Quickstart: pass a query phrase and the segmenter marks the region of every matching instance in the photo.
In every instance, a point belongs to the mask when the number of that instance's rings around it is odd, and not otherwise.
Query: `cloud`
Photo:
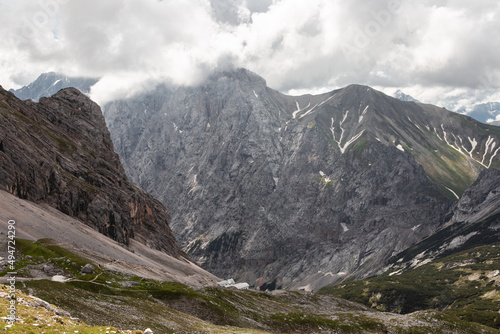
[[[10,1],[0,0],[0,33],[8,38],[0,39],[0,83],[7,87],[25,84],[41,72],[56,71],[71,75],[102,77],[102,81],[93,88],[93,95],[103,103],[120,95],[137,91],[164,80],[181,85],[198,84],[216,67],[230,65],[248,68],[264,77],[270,86],[281,91],[314,91],[337,88],[352,83],[362,83],[387,89],[391,87],[403,88],[416,98],[433,103],[449,102],[455,97],[459,103],[493,97],[500,86],[500,40],[495,37],[500,28],[500,4],[492,0],[471,2],[463,0],[411,2],[407,0],[342,1],[338,0],[170,0],[109,0],[105,1],[49,0],[22,0]]]

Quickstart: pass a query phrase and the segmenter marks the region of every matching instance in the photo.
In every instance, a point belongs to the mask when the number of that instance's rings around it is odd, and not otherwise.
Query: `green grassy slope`
[[[110,325],[127,333],[139,333],[146,328],[151,328],[156,333],[429,333],[496,333],[496,330],[460,320],[452,316],[436,312],[420,312],[405,316],[374,311],[361,305],[333,297],[301,292],[282,291],[271,294],[253,291],[244,291],[212,287],[197,290],[179,283],[153,281],[110,271],[97,267],[94,273],[83,275],[79,269],[89,261],[54,244],[49,240],[34,242],[19,240],[16,269],[19,276],[31,276],[37,266],[49,263],[64,273],[70,280],[64,283],[47,280],[28,280],[17,283],[19,314],[18,323],[8,331],[16,333],[44,332],[49,333],[73,332],[86,333],[104,333]],[[57,316],[21,301],[28,299],[21,293],[30,293],[68,312],[79,321],[63,316]],[[0,317],[6,316],[8,297],[0,297]]]
[[[380,276],[360,281],[353,281],[337,286],[323,288],[318,293],[331,295],[361,303],[375,309],[405,314],[419,310],[432,309],[439,310],[446,314],[456,316],[467,321],[475,321],[494,328],[500,328],[500,244],[474,247],[433,261],[401,274],[388,272]]]

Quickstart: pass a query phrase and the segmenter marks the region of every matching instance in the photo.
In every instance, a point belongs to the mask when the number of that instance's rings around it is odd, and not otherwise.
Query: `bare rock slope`
[[[257,286],[277,286],[312,289],[349,277],[365,277],[376,272],[387,259],[434,232],[449,220],[450,210],[459,196],[471,185],[481,170],[500,165],[499,154],[500,130],[434,106],[396,100],[366,86],[354,85],[321,95],[287,96],[267,87],[264,79],[244,69],[215,73],[199,87],[161,87],[132,99],[117,101],[106,106],[104,112],[117,151],[131,180],[154,195],[172,209],[172,226],[183,248],[205,268],[221,277],[235,277]]]
[[[77,90],[71,88],[62,90],[50,98],[42,98],[39,103],[18,100],[13,94],[0,88],[0,187],[20,198],[37,203],[45,203],[54,208],[89,225],[105,235],[122,244],[129,245],[134,240],[177,258],[188,258],[178,246],[175,238],[169,226],[170,217],[162,204],[144,191],[129,183],[112,142],[99,106]]]

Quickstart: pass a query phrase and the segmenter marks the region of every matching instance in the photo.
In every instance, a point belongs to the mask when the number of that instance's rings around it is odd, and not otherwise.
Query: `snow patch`
[[[471,139],[472,138],[468,137],[469,142],[470,142],[472,147],[470,151],[469,152],[470,157],[472,158],[472,153],[475,149],[476,148],[478,143],[475,138]]]
[[[342,229],[343,227],[343,232],[345,232],[349,231],[349,230],[345,223],[341,223]]]
[[[303,109],[302,110],[300,107],[299,103],[296,101],[295,101],[297,109],[298,110],[295,110],[292,114],[293,119],[295,119],[298,113],[302,111]],[[304,108],[304,109],[307,108],[310,106],[310,103]]]
[[[69,280],[69,279],[64,276],[60,275],[56,275],[51,278],[51,281],[64,283]]]
[[[459,199],[459,196],[455,193],[457,192],[455,192],[451,189],[445,186],[445,188],[451,192],[451,194],[452,192],[454,196],[458,199]]]
[[[400,270],[390,273],[389,276],[399,275],[402,274],[403,270],[401,268]]]
[[[274,183],[275,181],[275,186],[278,186],[279,180],[279,178],[273,177]]]
[[[346,120],[349,113],[348,109],[344,115],[343,113],[343,118],[341,122],[340,123],[340,127],[341,131],[340,138],[338,141],[335,138],[335,134],[334,119],[332,116],[331,121],[331,125],[330,129],[332,134],[333,139],[338,145],[340,149],[342,154],[344,153],[347,148],[363,134],[365,130],[363,130],[359,133],[353,137],[343,145],[341,144],[344,136],[344,129],[342,126],[345,121]]]
[[[417,228],[421,226],[421,224],[418,225],[413,227],[412,230],[412,231],[416,231]]]
[[[180,133],[184,132],[180,130],[179,129],[175,122],[172,122],[174,127],[174,130]]]
[[[367,111],[368,111],[369,105],[367,105],[363,111],[359,118],[358,123],[361,123]]]
[[[396,147],[398,150],[399,148],[399,150],[404,152],[404,149],[402,145],[400,144],[399,143]]]
[[[433,261],[431,259],[427,259],[423,261],[418,263],[415,267],[416,268],[417,268],[424,265],[429,263]]]
[[[496,146],[496,142],[495,142],[493,137],[489,136],[487,141],[483,157],[481,163],[484,164],[487,155],[491,150],[492,155],[490,157],[489,163],[487,167],[488,168],[491,166],[493,159],[497,154],[500,149],[500,146],[496,151],[492,151],[494,150]]]
[[[241,289],[247,289],[249,288],[249,284],[247,283],[236,283],[232,278],[230,279],[221,281],[216,284],[220,286],[220,287],[229,288],[234,287],[232,288]]]
[[[440,140],[445,140],[446,144],[458,152],[465,156],[469,157],[480,164],[486,168],[490,168],[494,157],[498,154],[500,147],[495,151],[494,150],[496,143],[493,137],[489,136],[485,146],[485,150],[481,161],[473,158],[472,155],[473,150],[477,147],[478,143],[475,138],[471,139],[469,136],[468,139],[471,144],[472,148],[469,152],[463,145],[463,140],[459,135],[458,137],[453,134],[448,135],[444,128],[444,124],[440,124],[443,131],[443,139],[440,138],[435,129],[434,129],[436,134]],[[452,135],[455,139],[453,144],[447,139]],[[487,166],[485,161],[489,152],[491,155]],[[459,147],[456,140],[458,138],[463,146]]]
[[[59,80],[61,79],[57,80],[51,85],[54,86],[62,80]]]
[[[254,89],[253,92],[256,98],[259,98],[259,96],[255,91]]]
[[[299,118],[302,118],[311,113],[317,108],[321,106],[325,103],[332,99],[335,95],[332,95],[332,96],[321,102],[317,104],[313,107],[300,116]]]

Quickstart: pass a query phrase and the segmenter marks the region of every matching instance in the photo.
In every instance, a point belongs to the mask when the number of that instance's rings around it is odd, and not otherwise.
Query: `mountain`
[[[465,114],[483,123],[491,123],[487,121],[495,118],[500,115],[500,102],[489,102],[487,103],[483,103],[475,105],[470,109],[472,110],[467,110],[464,108],[457,110],[457,112]]]
[[[39,280],[52,280],[59,275],[60,281],[69,281],[85,278],[80,269],[90,264],[99,269],[101,281],[96,284],[108,283],[110,273],[121,276],[125,282],[130,275],[158,281],[178,282],[197,288],[213,285],[220,280],[188,261],[184,257],[178,258],[154,249],[133,239],[126,246],[107,237],[92,228],[44,203],[37,204],[17,197],[0,189],[0,227],[6,231],[9,227],[9,220],[14,219],[15,223],[16,269],[19,280],[23,280],[25,285],[32,279],[36,285]],[[8,238],[1,238],[0,243],[0,282],[6,283],[6,278],[8,263]],[[68,257],[69,252],[75,255]]]
[[[474,183],[464,194],[452,210],[453,214],[447,226],[410,248],[391,258],[388,265],[381,272],[380,276],[361,281],[349,282],[336,287],[325,287],[319,292],[356,301],[380,310],[402,313],[409,313],[425,309],[437,309],[465,320],[477,322],[500,329],[498,289],[500,262],[500,169],[489,169],[482,172]]]
[[[16,90],[9,90],[22,100],[32,99],[33,101],[37,101],[42,97],[49,97],[53,95],[63,88],[75,87],[85,94],[89,95],[91,87],[99,80],[94,78],[72,77],[68,77],[64,75],[52,72],[42,74],[33,82],[28,85]]]
[[[467,107],[462,107],[455,111],[458,113],[466,115],[475,119],[480,122],[498,126],[500,122],[494,121],[496,117],[500,116],[500,102],[488,102],[486,103],[477,104]],[[411,96],[406,94],[400,90],[397,90],[393,95],[393,97],[402,101],[409,102],[415,102],[420,103],[420,101],[416,99]]]
[[[399,100],[407,102],[421,102],[411,96],[406,94],[400,90],[397,90],[393,95],[393,97]]]
[[[211,333],[220,334],[243,333],[261,334],[282,333],[326,334],[373,333],[407,334],[432,332],[446,334],[497,334],[497,330],[431,310],[405,315],[374,311],[362,305],[330,296],[322,296],[303,292],[279,291],[271,293],[210,287],[194,289],[179,283],[163,282],[103,272],[86,275],[82,280],[64,283],[45,280],[23,282],[16,291],[17,301],[16,309],[26,320],[17,322],[8,332],[15,333],[45,332],[54,333],[136,333],[152,333],[192,333]],[[0,307],[6,309],[10,304],[9,287],[0,285]],[[58,249],[47,243],[36,243],[28,246],[34,246],[36,251],[50,253]],[[66,251],[65,258],[78,261],[78,257]]]
[[[169,225],[170,218],[164,206],[150,195],[134,186],[129,182],[114,148],[99,106],[77,90],[72,88],[62,90],[50,98],[41,98],[39,103],[19,100],[11,93],[0,88],[0,188],[22,199],[45,204],[81,221],[121,244],[128,245],[134,240],[178,259],[187,259],[186,254],[179,248]]]
[[[463,195],[452,210],[453,215],[445,228],[438,231],[409,249],[404,251],[390,260],[391,265],[385,270],[404,271],[408,269],[441,257],[478,246],[497,244],[500,239],[500,169],[490,169],[482,172],[474,183]]]
[[[171,209],[172,227],[183,249],[206,269],[221,277],[234,277],[261,288],[278,287],[317,289],[325,285],[350,278],[369,276],[377,272],[386,260],[433,233],[449,220],[450,211],[458,197],[470,186],[483,169],[500,166],[500,129],[434,106],[400,101],[365,86],[353,85],[321,95],[287,96],[268,88],[264,79],[244,69],[217,72],[199,87],[180,87],[158,86],[155,90],[132,99],[118,101],[105,105],[104,112],[115,147],[131,180],[155,196]]]

